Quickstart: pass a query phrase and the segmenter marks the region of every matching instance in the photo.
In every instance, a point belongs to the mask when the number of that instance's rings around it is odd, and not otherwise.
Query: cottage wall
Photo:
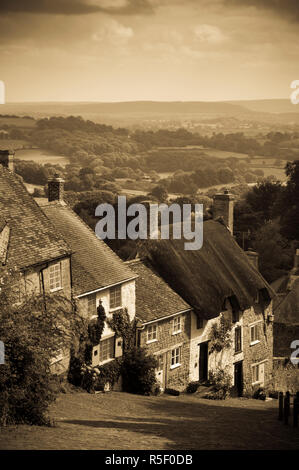
[[[144,329],[140,332],[140,346],[146,348],[148,352],[158,357],[163,354],[164,358],[164,388],[174,388],[180,390],[185,389],[188,383],[189,375],[190,349],[190,337],[191,321],[190,312],[180,314],[181,320],[181,333],[173,334],[173,317],[162,320],[158,320],[150,325],[156,324],[157,326],[157,340],[149,343],[147,341],[147,333],[149,325],[146,325]],[[181,347],[181,362],[179,366],[175,367],[171,367],[171,351],[175,348]]]
[[[252,365],[257,364],[264,363],[264,385],[267,386],[271,380],[272,376],[273,336],[273,323],[268,321],[268,317],[272,312],[272,302],[266,309],[264,314],[259,304],[257,304],[239,314],[239,322],[233,323],[230,336],[231,340],[231,346],[218,353],[214,352],[209,354],[208,365],[208,370],[213,371],[218,367],[225,368],[232,378],[232,385],[235,386],[234,365],[238,362],[243,361],[243,393],[250,395],[261,385],[253,385],[252,370]],[[199,376],[200,344],[210,340],[211,330],[213,324],[219,324],[220,317],[203,322],[202,328],[197,329],[197,320],[196,315],[192,312],[191,317],[190,363],[189,381],[199,381]],[[256,344],[250,345],[250,325],[257,322],[260,324],[260,339]],[[241,325],[242,351],[235,353],[235,329]],[[220,314],[232,320],[232,312],[228,305],[228,309]]]

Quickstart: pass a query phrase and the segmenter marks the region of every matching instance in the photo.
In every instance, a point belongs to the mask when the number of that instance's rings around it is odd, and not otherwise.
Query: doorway
[[[234,364],[234,383],[235,389],[237,396],[241,397],[243,394],[243,361],[241,361]]]
[[[199,382],[203,382],[208,380],[208,342],[204,342],[199,344]]]

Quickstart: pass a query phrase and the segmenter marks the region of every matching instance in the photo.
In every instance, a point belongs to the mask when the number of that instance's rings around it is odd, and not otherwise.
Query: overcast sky
[[[290,83],[299,77],[299,0],[0,0],[0,79],[6,83],[6,101],[115,101],[138,100],[227,100],[273,98],[288,98],[290,94]]]

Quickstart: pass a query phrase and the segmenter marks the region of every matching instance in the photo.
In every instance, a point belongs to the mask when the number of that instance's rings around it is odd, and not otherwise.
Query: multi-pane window
[[[157,340],[157,325],[155,324],[151,325],[150,324],[147,328],[147,342],[149,342]]]
[[[96,315],[97,310],[96,307],[96,295],[94,294],[92,294],[87,297],[87,308],[89,316]]]
[[[259,341],[260,335],[259,331],[260,329],[260,324],[258,323],[253,325],[250,328],[250,342],[251,344]]]
[[[252,366],[252,383],[264,383],[264,369],[265,365],[264,363],[260,363]]]
[[[110,309],[115,309],[113,308],[121,307],[122,300],[121,297],[121,286],[116,286],[110,289]]]
[[[108,360],[114,358],[115,348],[115,337],[113,336],[111,337],[100,341],[100,349],[99,347],[100,353],[100,363]]]
[[[181,364],[181,347],[177,347],[179,348],[174,348],[171,352],[171,367],[173,367]]]
[[[173,322],[173,334],[175,334],[181,332],[181,316],[176,316],[178,317],[174,317]]]
[[[50,291],[54,291],[62,288],[61,269],[61,265],[60,263],[56,263],[58,264],[51,265],[49,269],[49,277]]]
[[[242,331],[240,326],[239,326],[235,328],[235,352],[241,352],[242,350],[242,335],[241,333]]]

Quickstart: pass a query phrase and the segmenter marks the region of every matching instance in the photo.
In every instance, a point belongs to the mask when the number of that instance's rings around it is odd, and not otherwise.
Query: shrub
[[[187,387],[186,390],[187,393],[194,393],[198,390],[200,383],[201,382],[195,381],[191,382],[190,382]]]
[[[256,399],[262,400],[266,400],[266,392],[264,388],[263,387],[259,387],[253,394],[253,398]]]
[[[16,302],[18,292],[19,278],[3,274],[0,292],[0,337],[5,345],[5,363],[0,368],[0,425],[19,423],[25,423],[39,425],[46,425],[50,423],[47,413],[49,405],[54,401],[59,391],[59,382],[56,377],[51,374],[50,361],[62,347],[68,348],[73,339],[77,325],[77,318],[71,303],[57,295],[45,296],[28,295],[23,302]]]
[[[232,376],[228,373],[227,368],[223,369],[219,367],[213,371],[210,371],[209,377],[209,381],[213,388],[211,392],[209,392],[205,398],[218,399],[223,399],[227,398],[230,394],[230,390],[232,386]]]
[[[153,393],[156,383],[155,369],[157,365],[156,359],[151,355],[147,355],[145,350],[141,348],[134,348],[127,352],[123,360],[122,368],[123,388],[127,392],[146,395]]]

